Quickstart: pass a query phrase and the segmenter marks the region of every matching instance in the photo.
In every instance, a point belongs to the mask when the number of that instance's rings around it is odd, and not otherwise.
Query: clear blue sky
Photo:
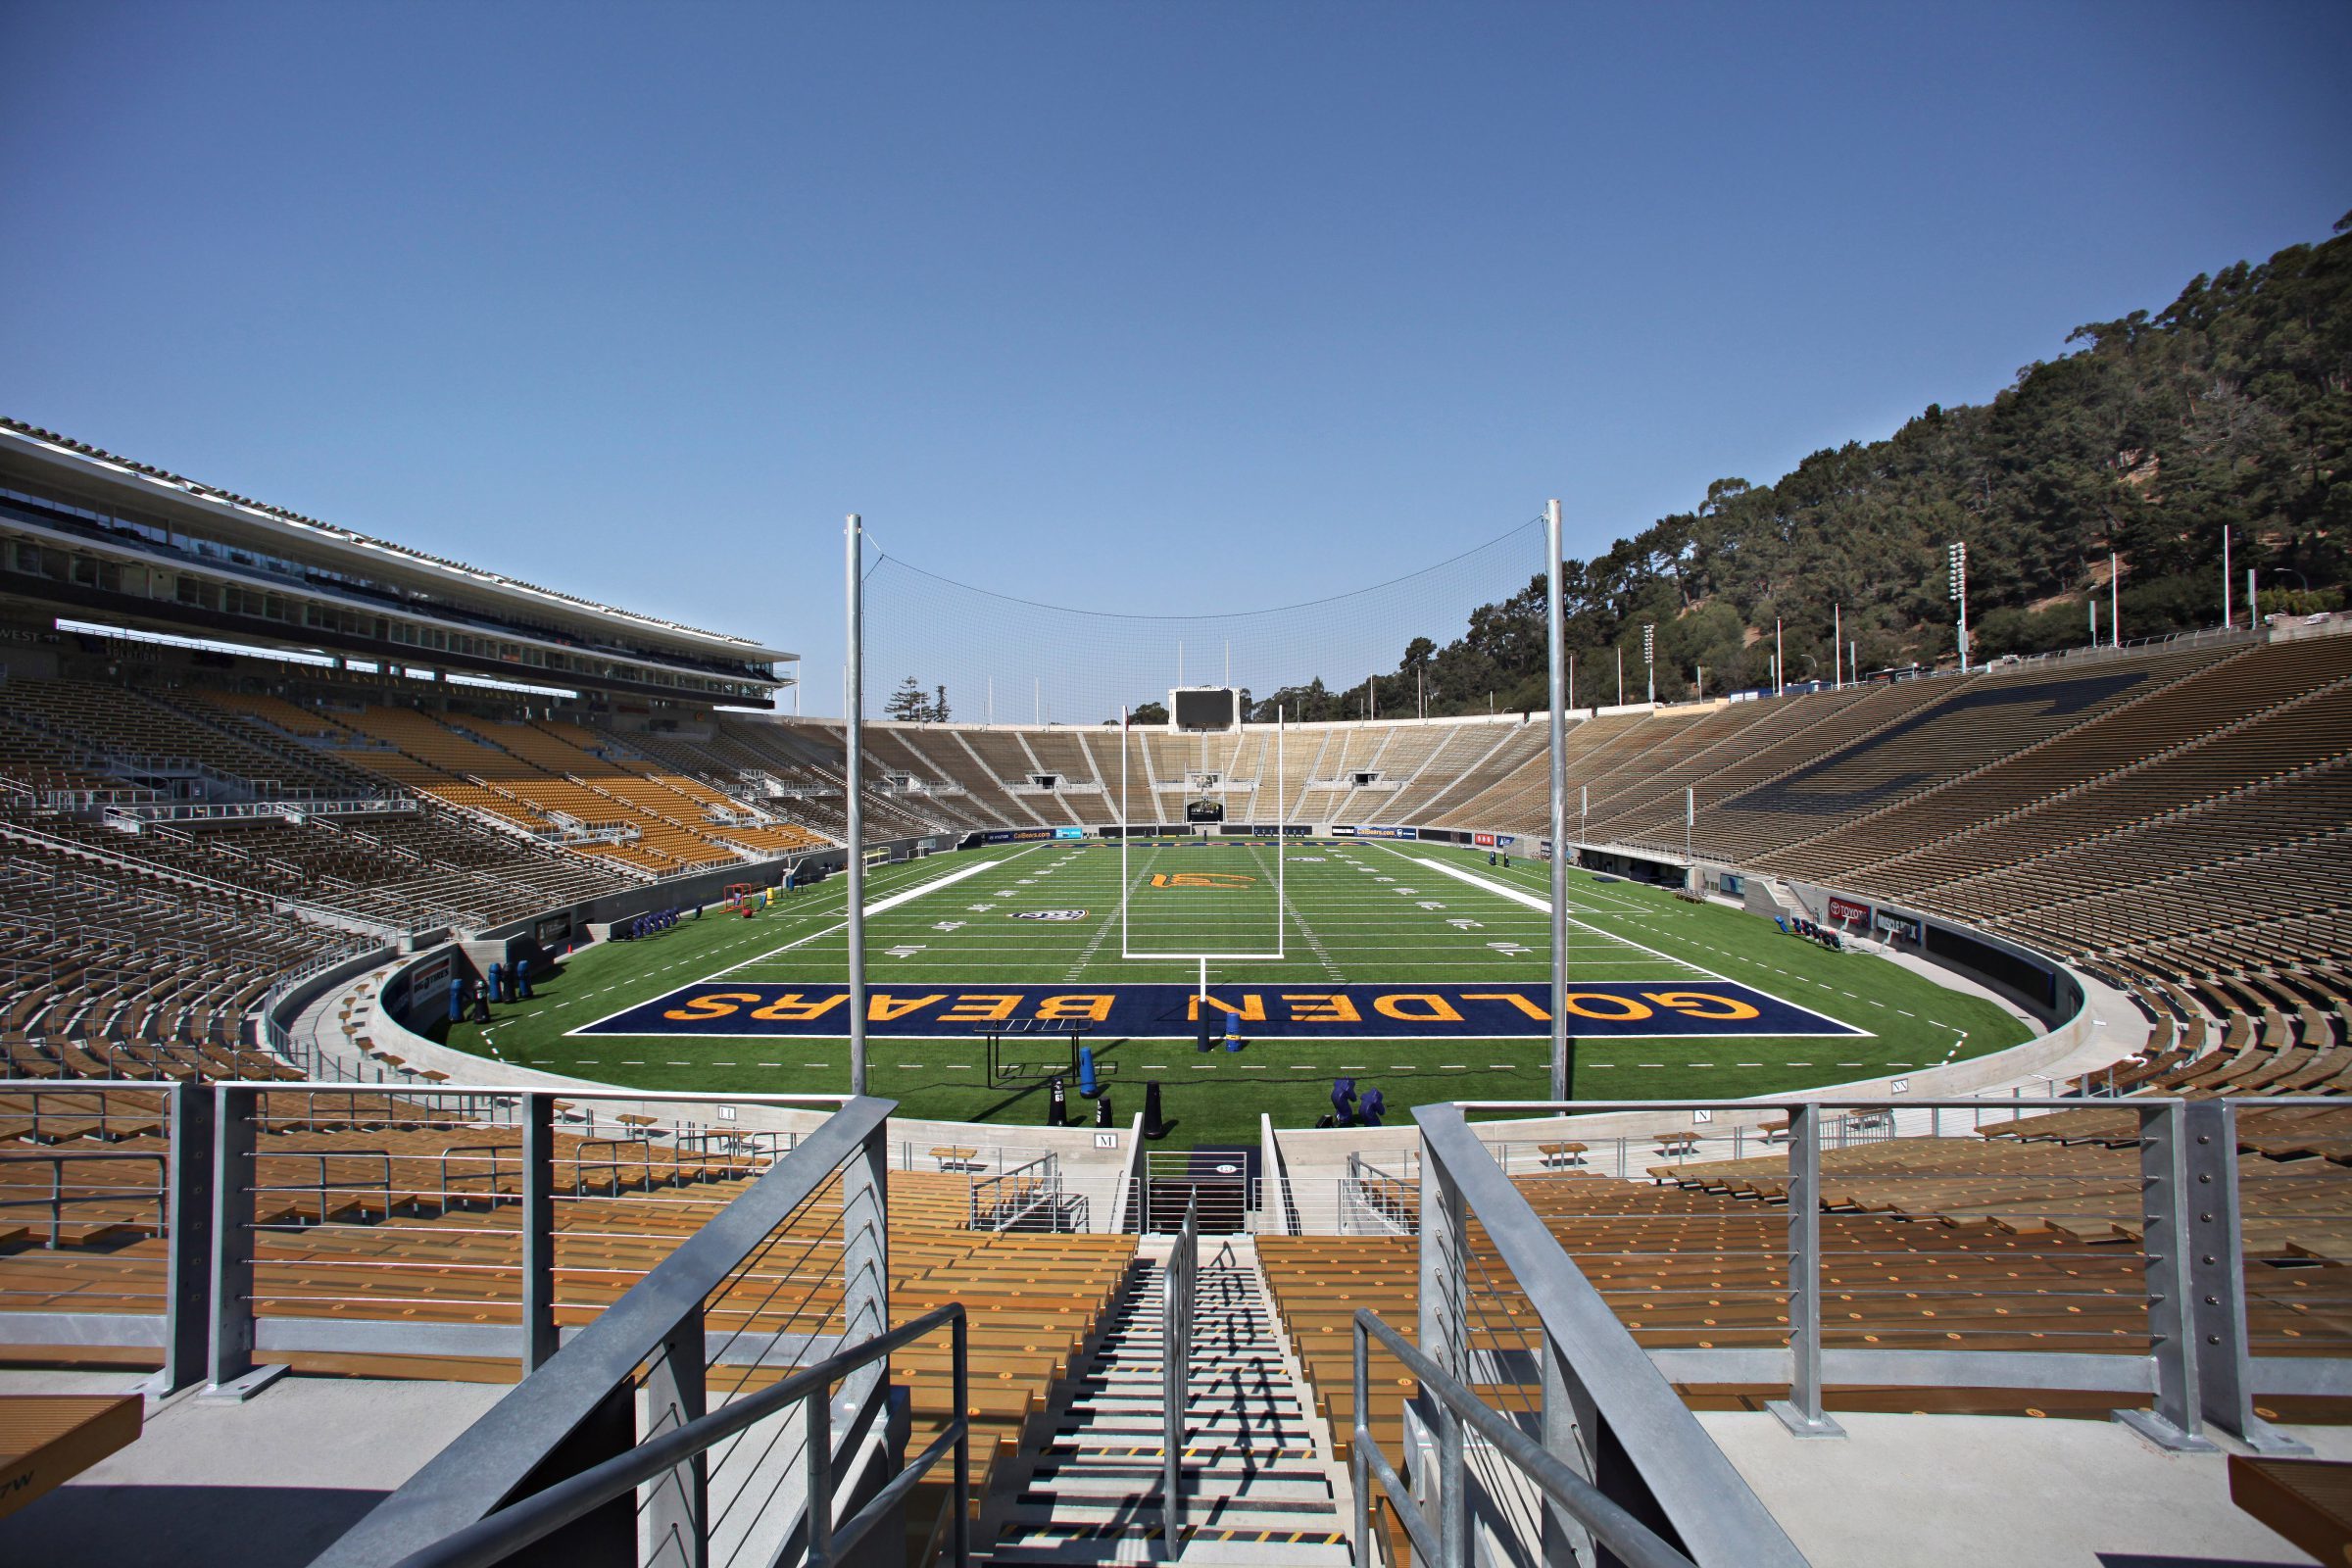
[[[838,710],[840,514],[858,509],[886,549],[938,571],[1031,598],[1139,612],[1257,608],[1395,575],[1566,501],[1575,554],[1693,505],[1717,475],[1770,480],[1815,448],[1885,434],[1927,402],[1982,401],[2082,321],[2164,305],[2190,275],[2326,234],[2352,202],[2352,5],[2315,4],[1749,7],[988,4],[927,7],[0,3],[0,410],[274,503],[564,588],[808,651],[811,711]]]

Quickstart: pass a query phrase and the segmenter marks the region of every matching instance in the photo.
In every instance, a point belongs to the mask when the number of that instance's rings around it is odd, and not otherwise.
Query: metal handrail
[[[1360,1153],[1351,1150],[1348,1156],[1347,1175],[1341,1180],[1339,1193],[1342,1208],[1376,1215],[1391,1234],[1409,1234],[1410,1217],[1398,1196],[1409,1191],[1408,1177],[1380,1167],[1363,1158]]]
[[[489,1184],[483,1198],[494,1210],[503,1200],[498,1183],[503,1172],[502,1157],[512,1153],[518,1177],[526,1170],[523,1152],[518,1145],[483,1144],[459,1144],[445,1147],[438,1155],[441,1211],[446,1213],[452,1208],[451,1167],[452,1157],[488,1155],[489,1169],[485,1172],[460,1170],[456,1178],[461,1183],[482,1178]],[[523,1196],[517,1191],[510,1200],[520,1203]],[[456,1196],[463,1198],[471,1196],[461,1189]]]
[[[170,1192],[170,1157],[162,1152],[110,1151],[102,1152],[0,1152],[0,1165],[45,1163],[50,1167],[50,1190],[47,1198],[0,1198],[0,1207],[46,1206],[49,1210],[48,1248],[53,1250],[61,1246],[63,1210],[66,1203],[152,1198],[157,1201],[156,1233],[161,1236],[168,1222]],[[157,1165],[157,1186],[153,1189],[118,1189],[70,1194],[64,1192],[63,1168],[66,1163],[91,1160],[149,1160]]]
[[[1198,1272],[1197,1200],[1188,1200],[1184,1225],[1163,1271],[1163,1466],[1162,1489],[1163,1534],[1170,1557],[1182,1555],[1185,1511],[1183,1454],[1188,1437],[1186,1415]]]
[[[1051,1152],[996,1175],[972,1182],[969,1191],[969,1223],[975,1230],[983,1227],[985,1213],[986,1228],[1000,1232],[1012,1227],[1059,1195],[1058,1156]],[[1010,1193],[1010,1200],[998,1195],[983,1202],[982,1191],[995,1188]],[[1043,1171],[1032,1177],[1023,1174],[1042,1165]],[[1024,1198],[1024,1188],[1033,1189],[1034,1196]]]
[[[950,1500],[953,1561],[960,1567],[968,1561],[969,1430],[965,1309],[953,1302],[811,1366],[531,1494],[398,1561],[395,1568],[487,1568],[796,1402],[806,1402],[809,1425],[807,1568],[818,1568],[842,1558],[868,1531],[886,1518],[951,1446],[956,1453],[956,1496]],[[955,1416],[944,1432],[912,1459],[862,1507],[839,1525],[832,1524],[831,1444],[822,1440],[829,1414],[824,1402],[834,1382],[943,1326],[952,1326]]]
[[[324,1225],[329,1218],[328,1194],[346,1192],[359,1193],[381,1192],[385,1217],[389,1218],[393,1204],[393,1168],[391,1152],[380,1150],[294,1151],[269,1150],[259,1152],[257,1159],[304,1159],[317,1161],[317,1181],[292,1185],[263,1185],[256,1181],[247,1188],[252,1194],[316,1194],[318,1205],[318,1224]],[[340,1159],[381,1160],[380,1177],[329,1180],[327,1162]]]
[[[1471,1512],[1465,1493],[1464,1425],[1475,1430],[1557,1505],[1568,1512],[1628,1568],[1696,1568],[1689,1558],[1523,1432],[1515,1422],[1486,1404],[1369,1309],[1359,1307],[1353,1317],[1355,1551],[1358,1563],[1370,1562],[1371,1479],[1375,1479],[1403,1523],[1419,1557],[1438,1568],[1471,1568]],[[1435,1530],[1383,1453],[1369,1424],[1369,1343],[1375,1339],[1403,1364],[1446,1415],[1441,1433],[1440,1524]]]

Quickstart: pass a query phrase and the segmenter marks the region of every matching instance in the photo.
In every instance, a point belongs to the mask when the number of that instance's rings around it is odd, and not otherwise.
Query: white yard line
[[[1391,851],[1404,858],[1487,891],[1496,896],[1548,913],[1551,906],[1547,900],[1490,880],[1465,869],[1428,858],[1404,856],[1402,852]],[[1570,915],[1567,924],[1687,969],[1693,973],[1729,984],[1740,984],[1729,977],[1586,923]]]
[[[918,886],[865,905],[868,916],[899,906],[925,895],[985,871],[1000,867],[1007,861],[982,861],[965,866],[925,882]],[[697,985],[718,980],[741,969],[846,928],[846,917],[760,955],[687,984]],[[565,1032],[567,1036],[583,1035],[598,1025],[629,1011],[632,1007],[624,1007]],[[709,1038],[766,1038],[762,1036],[713,1036]]]
[[[907,890],[867,904],[864,910],[868,918],[904,905],[928,894],[1007,863],[1017,855],[1003,861],[982,861],[960,867]],[[698,984],[716,980],[835,932],[847,929],[846,913],[843,919],[690,983]]]

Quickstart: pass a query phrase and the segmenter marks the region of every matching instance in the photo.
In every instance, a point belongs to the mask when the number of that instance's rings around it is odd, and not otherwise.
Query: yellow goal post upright
[[[1199,964],[1199,999],[1206,1003],[1209,963],[1283,961],[1287,956],[1287,842],[1289,835],[1289,803],[1284,770],[1288,716],[1281,705],[1276,707],[1273,745],[1276,820],[1274,826],[1274,895],[1271,944],[1210,943],[1170,952],[1164,943],[1138,948],[1132,929],[1131,906],[1135,885],[1131,864],[1131,850],[1135,829],[1130,810],[1130,742],[1137,739],[1131,710],[1122,705],[1120,715],[1120,768],[1117,823],[1120,860],[1120,929],[1123,961],[1193,961]],[[1227,730],[1239,738],[1247,715],[1239,710],[1239,692],[1234,692],[1233,719]],[[1152,826],[1160,825],[1156,791],[1151,800]],[[1170,703],[1170,728],[1178,727],[1178,708]]]

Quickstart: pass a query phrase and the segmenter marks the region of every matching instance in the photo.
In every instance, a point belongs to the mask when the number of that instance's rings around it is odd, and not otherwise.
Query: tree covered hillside
[[[2229,527],[2240,600],[2245,566],[2259,570],[2265,612],[2305,612],[2343,604],[2352,517],[2352,215],[2329,240],[2193,279],[2168,308],[2078,327],[2064,356],[2027,367],[1985,406],[1929,407],[1888,439],[1817,452],[1772,485],[1718,479],[1694,511],[1665,517],[1593,560],[1565,563],[1569,647],[1578,654],[1580,703],[1615,702],[1616,649],[1624,649],[1628,697],[1642,695],[1642,626],[1654,622],[1660,700],[1691,695],[1695,666],[1705,666],[1705,693],[1767,685],[1775,617],[1784,619],[1788,680],[1830,676],[1833,605],[1865,669],[1956,657],[1944,553],[1953,539],[1969,544],[1971,619],[1979,658],[2079,645],[2087,640],[2086,597],[2098,597],[2104,631],[2110,552],[2122,558],[2122,634],[2128,639],[2219,623],[2223,528]],[[1417,675],[1425,676],[1434,713],[1541,706],[1544,700],[1543,579],[1476,612],[1467,635],[1446,648],[1417,637],[1377,693],[1382,713],[1412,712]],[[1319,681],[1263,699],[1307,719],[1361,713],[1365,685],[1333,692]]]

